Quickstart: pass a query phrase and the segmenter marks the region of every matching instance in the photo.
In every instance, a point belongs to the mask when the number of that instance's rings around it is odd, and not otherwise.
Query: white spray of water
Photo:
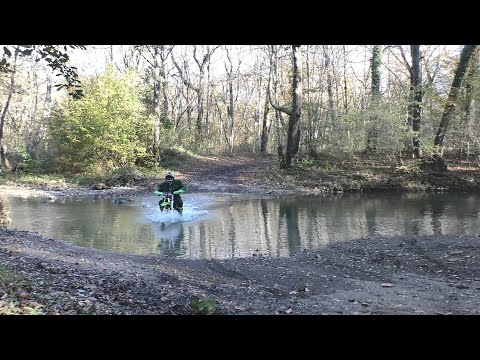
[[[183,212],[181,216],[177,211],[160,212],[158,204],[158,197],[150,197],[143,199],[142,204],[144,211],[144,222],[149,223],[162,223],[167,224],[179,222],[185,222],[193,220],[209,212],[203,208],[212,200],[208,197],[202,196],[193,196],[187,200],[184,199]]]
[[[162,251],[168,253],[168,256],[184,256],[184,250],[180,249],[178,243],[180,240],[183,223],[193,220],[209,213],[205,208],[211,200],[210,197],[202,195],[191,195],[188,200],[184,200],[183,212],[181,216],[177,211],[160,212],[158,204],[158,197],[150,197],[144,198],[142,202],[143,212],[143,216],[140,221],[143,223],[147,223],[151,224],[154,234],[161,245]]]

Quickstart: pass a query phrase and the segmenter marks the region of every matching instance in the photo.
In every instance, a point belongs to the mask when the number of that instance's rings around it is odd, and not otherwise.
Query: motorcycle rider
[[[180,215],[182,215],[183,209],[183,201],[181,198],[180,194],[186,192],[185,186],[183,184],[181,180],[175,180],[174,173],[169,171],[165,177],[165,181],[159,184],[157,189],[154,193],[159,196],[166,192],[171,192],[174,197],[174,209],[179,212]],[[160,205],[162,202],[162,200],[159,201],[160,210],[163,211],[162,207]]]

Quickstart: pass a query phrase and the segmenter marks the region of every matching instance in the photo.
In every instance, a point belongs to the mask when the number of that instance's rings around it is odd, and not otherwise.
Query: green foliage
[[[48,158],[37,160],[33,159],[25,150],[17,150],[16,153],[20,161],[16,164],[16,168],[15,170],[17,174],[46,174],[50,171],[52,159]]]
[[[32,307],[26,306],[21,307],[17,302],[11,301],[10,302],[0,301],[0,315],[43,315],[42,309],[43,305],[36,305]]]
[[[337,118],[337,123],[334,130],[329,133],[322,139],[321,144],[324,150],[333,154],[344,153],[358,153],[364,151],[367,147],[370,137],[374,134],[375,147],[377,152],[384,154],[393,154],[402,150],[411,135],[406,126],[405,119],[405,112],[406,104],[399,100],[394,102],[387,102],[379,99],[375,106],[367,109],[354,110]]]
[[[146,178],[133,166],[126,166],[121,168],[111,170],[107,172],[106,176],[104,181],[106,185],[111,186],[128,186],[142,181]]]
[[[318,162],[314,159],[307,157],[302,157],[304,158],[299,158],[295,163],[295,168],[299,170],[307,170],[317,166],[318,164]]]
[[[199,314],[203,314],[205,315],[212,314],[215,310],[218,304],[218,300],[211,298],[207,298],[203,299],[195,299],[191,300],[191,307]]]
[[[396,167],[394,171],[394,174],[400,175],[401,174],[408,174],[415,175],[420,173],[421,172],[420,163],[421,165],[421,160],[412,160],[408,162],[401,166]]]
[[[58,89],[67,88],[69,94],[75,99],[81,98],[83,94],[78,76],[76,67],[68,65],[69,59],[68,48],[73,49],[77,48],[81,49],[85,49],[86,47],[82,45],[66,45],[62,46],[56,45],[19,45],[14,48],[12,47],[3,46],[3,55],[0,61],[0,72],[12,72],[13,70],[10,66],[10,59],[15,52],[21,57],[26,57],[35,56],[35,61],[43,60],[55,72],[66,81],[55,85]]]
[[[66,180],[62,175],[50,174],[32,174],[23,172],[17,173],[10,173],[5,173],[5,183],[11,183],[28,185],[39,186],[45,185],[54,186],[65,187]]]
[[[50,134],[60,153],[58,163],[61,168],[69,168],[75,172],[83,171],[93,164],[110,162],[112,167],[122,167],[135,163],[137,159],[148,159],[151,155],[147,149],[151,143],[153,124],[153,117],[145,115],[140,99],[140,89],[137,79],[137,74],[133,71],[119,72],[109,68],[105,74],[97,78],[92,78],[85,85],[85,96],[80,100],[65,103],[63,108],[58,108],[53,111],[49,127]]]
[[[138,184],[143,182],[147,179],[154,179],[158,178],[158,170],[152,171],[142,168],[142,172],[135,165],[129,165],[122,167],[114,168],[111,163],[103,163],[103,165],[92,165],[83,173],[74,175],[70,180],[72,183],[76,183],[80,185],[88,186],[99,183],[102,183],[108,186],[129,186]],[[144,174],[147,170],[148,175]]]

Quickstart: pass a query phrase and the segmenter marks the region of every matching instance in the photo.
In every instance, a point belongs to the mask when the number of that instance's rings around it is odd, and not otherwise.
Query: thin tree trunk
[[[375,113],[378,112],[378,107],[381,95],[380,89],[381,81],[381,68],[382,52],[381,45],[374,45],[372,50],[371,67],[371,108]],[[378,134],[378,128],[379,118],[376,114],[371,116],[370,120],[370,124],[367,131],[367,151],[373,152],[377,150]]]
[[[421,158],[422,154],[420,144],[420,139],[421,113],[422,99],[423,97],[422,80],[420,62],[421,58],[420,49],[420,45],[411,45],[412,65],[412,76],[413,98],[413,103],[411,109],[411,117],[412,129],[414,133],[414,136],[412,140],[413,148],[413,152],[414,158]]]
[[[307,48],[306,69],[307,93],[307,120],[308,124],[307,143],[307,152],[310,157],[314,157],[315,155],[313,145],[313,132],[314,134],[313,125],[313,120],[311,94],[310,77],[311,79],[310,72],[310,54],[309,47],[307,44]]]
[[[165,49],[165,45],[160,45],[160,55],[161,59],[160,66],[160,70],[161,86],[163,98],[162,115],[163,122],[168,119],[169,107],[169,102],[167,88],[167,80],[166,75],[165,62],[169,54],[173,47],[169,49]]]
[[[334,104],[333,97],[332,84],[331,67],[331,63],[329,55],[328,56],[327,46],[324,46],[325,66],[326,71],[327,75],[327,86],[328,98],[329,118],[330,122],[332,129],[333,129],[335,121]]]
[[[233,91],[233,87],[231,79],[229,79],[228,87],[229,91],[229,105],[227,109],[228,114],[230,131],[229,132],[229,150],[230,154],[233,154],[234,140],[234,104]]]
[[[36,123],[38,106],[39,88],[38,79],[34,68],[33,70],[33,81],[35,88],[35,94],[33,110],[30,117],[30,126],[27,147],[28,154],[34,159],[36,159],[36,155],[35,150],[39,141],[37,136],[41,127],[41,122],[37,122],[36,127],[33,125]]]
[[[261,142],[260,151],[263,154],[265,154],[267,150],[267,147],[270,129],[270,122],[268,118],[269,110],[269,105],[268,92],[270,91],[268,85],[268,89],[265,97],[262,126]]]
[[[347,83],[346,70],[347,66],[346,57],[346,50],[345,45],[343,45],[343,49],[344,65],[343,69],[344,89],[344,106],[345,114],[348,114],[348,100]]]
[[[157,158],[158,164],[161,164],[160,145],[161,122],[162,120],[159,114],[159,107],[160,87],[159,74],[158,76],[159,68],[158,59],[159,51],[159,47],[156,45],[154,45],[153,50],[153,68],[152,66],[153,80],[152,111],[155,117],[155,123],[154,142],[153,151],[156,158]]]

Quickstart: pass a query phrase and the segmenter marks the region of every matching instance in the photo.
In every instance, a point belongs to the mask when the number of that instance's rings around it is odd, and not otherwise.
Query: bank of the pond
[[[322,250],[303,252],[288,258],[272,258],[261,256],[228,260],[194,260],[128,255],[81,247],[49,239],[28,232],[0,230],[0,309],[19,309],[25,313],[62,314],[198,314],[202,313],[243,315],[250,314],[469,314],[480,314],[480,253],[479,238],[474,236],[375,237],[334,244]]]
[[[204,313],[227,314],[480,314],[479,238],[475,236],[439,236],[375,237],[339,243],[318,251],[304,252],[288,258],[272,258],[261,256],[230,260],[186,260],[121,254],[81,247],[45,238],[29,232],[0,230],[0,311],[8,313],[81,314],[193,314]],[[284,193],[293,191],[310,194],[340,191],[373,191],[392,190],[415,191],[475,191],[479,189],[480,179],[478,171],[450,171],[444,174],[419,174],[406,171],[390,171],[386,168],[377,171],[352,165],[343,172],[327,172],[319,168],[298,168],[279,172],[273,159],[226,158],[199,158],[195,163],[174,169],[191,192]],[[155,189],[156,181],[145,181],[132,186],[105,188],[98,190],[64,183],[1,185],[0,192],[8,195],[57,197],[66,196],[123,197],[151,192]]]
[[[213,156],[207,157],[198,156],[186,158],[170,168],[187,187],[187,191],[196,192],[205,192],[209,191],[234,193],[269,194],[278,194],[296,192],[303,194],[318,194],[342,192],[366,192],[395,191],[410,192],[414,191],[467,192],[480,191],[480,168],[471,165],[459,166],[450,165],[447,172],[421,172],[414,162],[403,166],[396,166],[388,161],[357,159],[353,158],[346,160],[326,159],[313,162],[298,162],[291,169],[285,170],[279,169],[277,160],[273,157],[243,157]],[[0,186],[0,191],[20,196],[79,196],[108,197],[137,195],[154,191],[158,182],[162,181],[167,169],[159,172],[157,179],[150,180],[134,175],[127,186],[107,186],[102,182],[87,186],[81,186],[63,181],[27,182],[3,181]],[[118,182],[126,182],[123,178]],[[116,179],[111,179],[114,184]]]

